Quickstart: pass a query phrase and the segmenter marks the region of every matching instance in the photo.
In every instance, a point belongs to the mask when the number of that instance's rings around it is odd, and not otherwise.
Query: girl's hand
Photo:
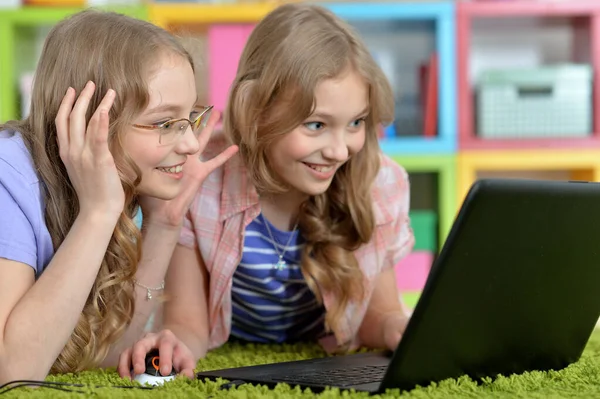
[[[73,88],[68,89],[59,108],[55,121],[60,156],[66,168],[70,180],[77,194],[80,208],[80,213],[85,214],[99,213],[103,218],[112,215],[118,218],[124,207],[125,196],[113,157],[108,148],[109,114],[115,98],[115,90],[108,90],[86,127],[86,115],[89,103],[95,91],[95,86],[93,82],[88,82],[76,100],[76,94]]]
[[[173,367],[180,374],[194,379],[194,369],[196,365],[196,360],[191,352],[185,344],[181,341],[169,330],[163,330],[158,333],[148,333],[131,348],[124,351],[120,356],[117,371],[122,378],[129,378],[133,377],[131,372],[132,368],[134,375],[145,373],[145,360],[147,353],[154,349],[158,349],[159,355],[160,373],[164,376],[169,376]]]
[[[382,317],[382,322],[383,338],[386,348],[392,351],[396,349],[403,335],[409,320],[409,317],[402,312],[391,312]]]
[[[148,220],[152,224],[158,224],[165,227],[172,228],[179,228],[183,222],[183,218],[199,188],[207,176],[231,158],[238,150],[237,146],[231,146],[215,157],[205,162],[200,161],[200,157],[210,138],[216,124],[220,117],[220,112],[213,110],[207,124],[198,136],[199,150],[196,154],[189,155],[183,170],[184,176],[181,181],[182,189],[178,196],[171,200],[165,201],[153,198],[144,197],[140,199],[144,220]]]

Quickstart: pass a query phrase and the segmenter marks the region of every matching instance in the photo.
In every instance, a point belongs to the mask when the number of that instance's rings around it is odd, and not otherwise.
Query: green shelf
[[[36,65],[31,55],[32,40],[31,32],[35,29],[53,25],[65,18],[84,9],[75,7],[24,7],[17,9],[0,10],[0,122],[20,118],[19,102],[19,72],[26,72],[23,63],[32,68]],[[148,20],[147,8],[143,7],[112,6],[98,8],[117,12],[140,19]],[[6,62],[6,60],[15,60],[15,62]],[[19,43],[20,39],[24,39],[23,43]]]
[[[410,309],[414,309],[420,297],[421,293],[419,290],[419,292],[415,291],[410,291],[406,292],[401,292],[402,299],[405,305]]]
[[[414,173],[433,173],[437,174],[437,199],[438,209],[433,211],[437,213],[438,224],[439,228],[437,249],[440,248],[449,232],[455,217],[456,211],[456,200],[457,196],[456,189],[456,173],[457,161],[455,155],[399,155],[390,157],[396,162],[403,166],[409,174]]]
[[[438,214],[434,211],[411,211],[409,214],[412,227],[416,242],[415,243],[414,251],[425,251],[435,253],[438,251],[438,233],[437,235],[438,227]]]

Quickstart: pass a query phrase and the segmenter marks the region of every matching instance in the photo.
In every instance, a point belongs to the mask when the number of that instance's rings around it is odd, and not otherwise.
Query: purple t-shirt
[[[34,270],[37,278],[50,261],[54,253],[53,245],[45,221],[42,191],[42,184],[34,168],[31,156],[24,143],[20,134],[8,131],[0,131],[0,257],[30,265]]]

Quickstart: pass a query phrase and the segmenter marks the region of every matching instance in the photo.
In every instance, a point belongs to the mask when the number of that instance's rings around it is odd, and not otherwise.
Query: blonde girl
[[[9,122],[0,127],[0,383],[20,379],[42,379],[50,372],[74,372],[99,366],[116,366],[120,358],[128,376],[133,361],[138,373],[142,371],[130,348],[142,337],[144,325],[162,293],[163,281],[173,249],[179,237],[183,215],[202,180],[236,151],[234,147],[204,164],[198,158],[219,115],[213,115],[201,136],[201,125],[207,122],[209,108],[198,105],[193,63],[188,53],[170,34],[152,24],[116,14],[89,10],[75,15],[57,24],[47,37],[35,75],[30,115],[23,120]],[[163,352],[165,375],[174,366],[177,371],[192,377],[195,361],[189,349],[169,330],[145,336],[151,348],[169,340],[171,352]],[[135,226],[133,218],[141,206],[145,220],[141,231]]]
[[[239,147],[239,153],[205,180],[191,205],[165,281],[169,301],[165,306],[165,326],[179,335],[197,357],[231,339],[247,342],[291,342],[301,340],[318,340],[330,351],[362,346],[395,349],[409,318],[398,298],[393,266],[411,250],[414,240],[409,223],[409,185],[406,171],[379,151],[377,128],[393,120],[393,97],[390,85],[356,33],[342,20],[320,6],[301,4],[289,4],[278,7],[256,26],[245,47],[231,91],[223,125],[226,138],[213,138],[207,148],[207,157],[220,152],[230,141]]]

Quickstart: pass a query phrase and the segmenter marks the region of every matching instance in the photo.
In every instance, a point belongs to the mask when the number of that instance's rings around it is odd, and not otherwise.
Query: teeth
[[[333,168],[333,166],[332,165],[328,166],[320,166],[308,164],[306,164],[306,165],[315,170],[322,173],[331,171]]]
[[[156,168],[158,169],[165,172],[170,173],[180,173],[184,167],[181,165],[177,166],[168,168]]]

